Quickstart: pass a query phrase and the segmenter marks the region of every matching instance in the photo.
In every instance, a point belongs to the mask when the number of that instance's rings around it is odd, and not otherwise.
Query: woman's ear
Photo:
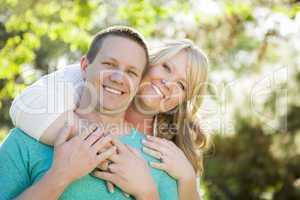
[[[83,79],[86,80],[87,76],[87,68],[89,63],[87,58],[88,57],[85,56],[81,57],[80,62],[81,71],[83,76]]]

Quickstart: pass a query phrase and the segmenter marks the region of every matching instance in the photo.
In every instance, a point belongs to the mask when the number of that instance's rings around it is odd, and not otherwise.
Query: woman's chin
[[[150,114],[151,113],[156,113],[160,112],[160,107],[158,102],[153,99],[149,100],[151,99],[142,99],[139,101],[139,105],[136,106],[140,109],[140,110],[146,114],[146,113]]]

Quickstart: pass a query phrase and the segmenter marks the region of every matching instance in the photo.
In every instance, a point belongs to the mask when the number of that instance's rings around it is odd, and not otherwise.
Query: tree
[[[296,0],[259,0],[249,1],[227,0],[216,1],[208,0],[174,1],[152,0],[103,1],[71,0],[64,1],[24,0],[0,0],[0,131],[0,141],[12,126],[8,113],[11,101],[25,87],[30,84],[43,74],[53,71],[57,65],[76,62],[84,54],[93,35],[104,27],[117,24],[129,25],[141,31],[151,44],[157,40],[187,38],[191,39],[207,53],[210,60],[210,67],[208,95],[199,115],[203,119],[203,128],[209,128],[214,142],[214,148],[206,157],[205,175],[201,184],[205,191],[205,199],[299,199],[299,163],[299,134],[300,125],[299,121],[300,111],[299,99],[300,85],[299,61],[300,3]],[[272,87],[267,87],[270,80]]]

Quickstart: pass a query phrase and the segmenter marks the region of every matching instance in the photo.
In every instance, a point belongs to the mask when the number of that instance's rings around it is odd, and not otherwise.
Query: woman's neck
[[[131,104],[127,110],[125,116],[126,121],[127,121],[133,125],[137,130],[143,133],[150,135],[152,135],[153,131],[153,123],[155,115],[156,114],[151,114],[147,115],[141,112],[139,112],[139,110],[135,108],[134,104]]]

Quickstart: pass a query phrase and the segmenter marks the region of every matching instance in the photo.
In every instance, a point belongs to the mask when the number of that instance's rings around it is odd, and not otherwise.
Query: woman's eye
[[[167,72],[171,72],[171,68],[166,64],[164,64],[162,65],[165,70],[167,70]]]
[[[185,86],[182,82],[178,82],[178,85],[182,88],[180,89],[185,90]]]

